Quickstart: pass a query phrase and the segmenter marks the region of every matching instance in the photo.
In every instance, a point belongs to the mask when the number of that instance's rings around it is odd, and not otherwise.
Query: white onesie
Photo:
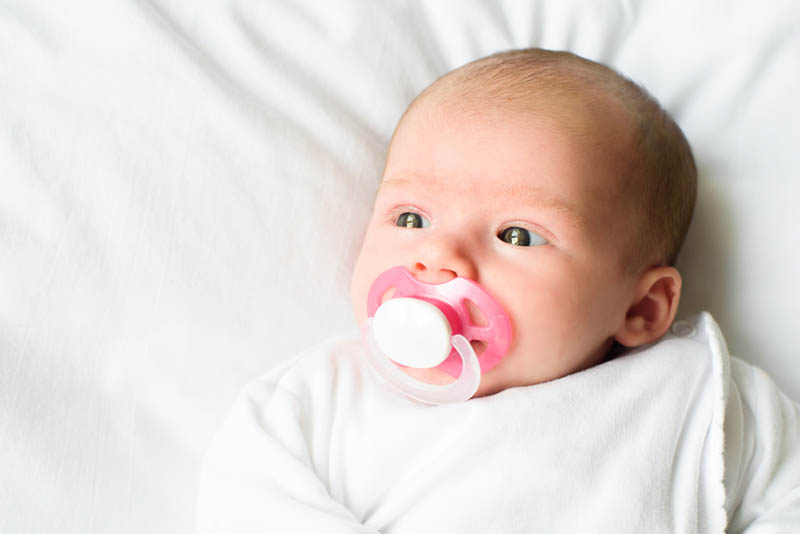
[[[197,532],[356,533],[513,533],[517,532],[712,533],[732,532],[800,532],[800,407],[780,393],[763,371],[729,356],[717,324],[705,312],[690,322],[680,322],[658,342],[582,372],[540,385],[512,388],[498,394],[453,405],[430,406],[417,403],[392,390],[365,364],[360,339],[338,338],[303,353],[245,388],[207,454],[198,503]]]

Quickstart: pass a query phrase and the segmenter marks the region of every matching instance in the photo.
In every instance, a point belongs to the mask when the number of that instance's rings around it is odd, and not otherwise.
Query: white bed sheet
[[[567,49],[614,65],[650,89],[676,117],[694,146],[701,174],[697,213],[679,264],[686,278],[680,316],[710,309],[726,334],[732,353],[765,368],[792,397],[800,399],[800,290],[796,288],[800,262],[800,150],[800,4],[793,1],[751,2],[610,0],[329,2],[228,0],[187,2],[117,0],[56,3],[39,0],[4,0],[0,5],[0,471],[0,532],[190,532],[200,456],[240,386],[278,362],[329,335],[351,328],[348,282],[392,127],[411,98],[437,76],[469,60],[502,49],[531,46]]]

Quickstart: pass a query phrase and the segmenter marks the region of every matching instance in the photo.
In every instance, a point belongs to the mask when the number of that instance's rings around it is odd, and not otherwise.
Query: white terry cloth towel
[[[208,452],[198,504],[197,532],[420,533],[608,532],[621,533],[714,533],[731,532],[796,532],[800,527],[800,411],[760,370],[730,357],[715,321],[705,312],[691,321],[678,323],[658,342],[582,372],[544,384],[507,390],[498,394],[453,405],[429,406],[407,399],[382,382],[365,363],[359,339],[340,338],[317,347],[288,362],[244,390]]]

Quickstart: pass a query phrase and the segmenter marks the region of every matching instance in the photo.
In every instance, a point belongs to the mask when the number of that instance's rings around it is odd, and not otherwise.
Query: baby
[[[499,306],[511,332],[498,359],[489,366],[482,358],[503,336],[473,337],[459,369],[466,376],[469,357],[478,357],[477,378],[468,401],[428,406],[395,390],[366,362],[380,352],[370,340],[343,336],[292,359],[245,390],[207,455],[198,511],[199,532],[636,532],[717,532],[763,527],[759,532],[800,531],[800,411],[759,371],[729,356],[714,321],[704,313],[677,335],[669,332],[681,294],[681,277],[674,264],[691,219],[696,195],[696,171],[691,151],[679,127],[644,90],[605,66],[565,52],[529,49],[496,54],[468,64],[438,79],[412,102],[394,131],[373,212],[353,274],[352,301],[358,325],[371,325],[370,294],[381,275],[399,267],[419,287],[436,288],[464,278]],[[389,365],[407,381],[444,389],[459,376],[440,365]],[[485,310],[472,303],[463,305],[469,322],[486,327]]]
[[[594,366],[606,358],[614,342],[633,348],[662,337],[675,316],[682,280],[673,265],[691,219],[695,199],[696,173],[690,149],[680,130],[644,92],[606,67],[563,52],[526,51],[495,55],[453,71],[428,88],[412,103],[393,135],[375,208],[353,276],[352,300],[359,325],[366,319],[367,290],[380,272],[394,265],[403,265],[422,281],[439,284],[459,275],[477,281],[502,303],[511,318],[515,340],[502,363],[482,377],[478,397],[513,387],[537,384]],[[450,378],[437,369],[421,373],[427,381],[441,381]]]

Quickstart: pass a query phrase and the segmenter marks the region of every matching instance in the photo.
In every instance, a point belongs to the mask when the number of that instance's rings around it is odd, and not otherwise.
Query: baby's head
[[[461,275],[482,285],[505,309],[511,319],[513,338],[507,357],[482,377],[477,396],[492,394],[510,387],[546,382],[603,362],[615,345],[633,347],[655,341],[667,331],[676,313],[681,289],[681,277],[673,265],[690,222],[696,194],[696,172],[690,148],[678,126],[644,90],[604,66],[565,52],[533,49],[501,53],[467,64],[437,80],[414,100],[401,119],[392,137],[381,183],[353,277],[352,292],[354,311],[359,325],[367,318],[367,290],[378,275],[390,267],[402,265],[423,282],[440,283]],[[448,383],[453,378],[438,369],[406,371],[427,383]]]

